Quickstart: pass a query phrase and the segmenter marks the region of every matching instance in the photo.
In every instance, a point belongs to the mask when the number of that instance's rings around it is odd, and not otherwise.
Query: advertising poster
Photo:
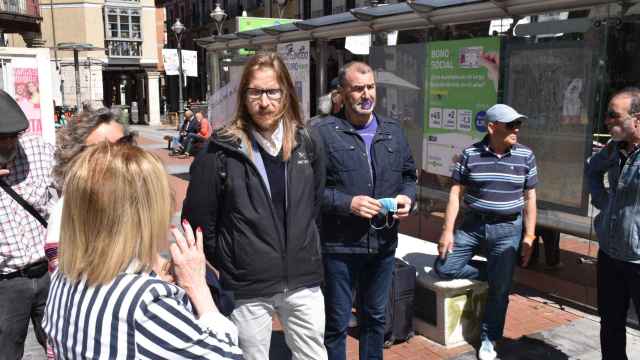
[[[42,136],[41,106],[37,62],[35,59],[25,59],[15,63],[13,68],[14,86],[14,93],[16,102],[17,102],[29,121],[29,126],[27,132]]]
[[[213,129],[217,129],[223,126],[232,119],[235,113],[237,101],[237,96],[239,81],[234,79],[211,95],[208,100],[208,118]]]
[[[584,159],[589,156],[592,150],[590,136],[592,129],[590,111],[593,107],[593,99],[597,98],[594,82],[594,51],[580,43],[565,42],[563,47],[544,44],[519,45],[510,45],[505,49],[507,56],[505,76],[505,101],[513,106],[520,112],[528,116],[528,120],[524,123],[519,135],[519,141],[533,149],[537,161],[539,181],[544,184],[537,191],[537,198],[540,204],[546,207],[584,215],[588,213],[588,195],[584,188]]]
[[[311,102],[310,95],[310,41],[302,41],[291,43],[279,44],[277,48],[278,53],[285,63],[290,74],[300,103],[303,117],[306,120],[310,119],[310,111],[309,106]]]
[[[462,40],[431,42],[427,47],[425,117],[423,152],[423,169],[428,173],[439,175],[450,176],[458,157],[464,148],[483,138],[486,132],[484,120],[486,115],[485,111],[497,102],[497,92],[499,76],[500,42],[499,38],[476,38]]]
[[[248,31],[257,29],[262,28],[275,26],[283,24],[291,23],[299,20],[296,19],[280,18],[270,18],[250,17],[245,16],[241,17],[236,17],[237,22],[237,26],[238,32]],[[252,56],[255,52],[251,50],[243,49],[239,49],[239,55],[244,56]]]
[[[182,56],[182,64],[184,76],[193,77],[198,77],[197,70],[197,51],[187,50],[181,50]],[[177,49],[162,49],[163,61],[166,75],[179,75],[179,63]]]
[[[242,74],[243,66],[229,66],[229,75],[230,79],[228,83],[213,93],[208,100],[208,118],[212,126],[212,128],[217,129],[224,126],[232,120],[236,111],[238,88]]]

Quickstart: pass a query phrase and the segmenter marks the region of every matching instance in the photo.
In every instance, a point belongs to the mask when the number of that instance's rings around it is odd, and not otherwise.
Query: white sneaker
[[[494,351],[495,343],[487,339],[482,341],[480,348],[478,352],[478,359],[481,360],[494,360],[497,358],[497,354],[495,350]]]

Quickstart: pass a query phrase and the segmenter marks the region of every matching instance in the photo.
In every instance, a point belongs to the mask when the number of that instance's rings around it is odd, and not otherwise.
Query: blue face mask
[[[393,213],[397,212],[397,203],[396,199],[392,198],[381,198],[383,199],[378,199],[378,201],[381,205],[380,213],[383,215],[387,215],[389,213]]]

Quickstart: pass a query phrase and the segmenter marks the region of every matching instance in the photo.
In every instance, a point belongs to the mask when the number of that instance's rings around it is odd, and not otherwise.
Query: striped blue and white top
[[[507,215],[520,213],[524,205],[524,191],[535,187],[538,181],[535,157],[531,149],[521,144],[514,145],[507,153],[499,155],[490,150],[487,137],[481,141],[465,149],[454,169],[452,177],[455,182],[465,186],[464,202],[468,208],[484,213]]]
[[[43,327],[58,359],[173,359],[182,358],[205,359],[242,359],[237,339],[237,330],[231,321],[218,313],[209,312],[197,320],[185,292],[181,288],[163,281],[154,274],[126,272],[120,274],[110,283],[102,286],[88,287],[85,281],[71,282],[60,271],[53,273],[45,311]]]

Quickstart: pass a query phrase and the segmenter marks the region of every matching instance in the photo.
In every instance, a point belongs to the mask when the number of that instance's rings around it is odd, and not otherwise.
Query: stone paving
[[[544,290],[550,288],[556,291],[560,288],[569,287],[572,292],[581,291],[585,292],[585,299],[592,301],[593,291],[588,289],[590,284],[582,284],[582,288],[571,281],[574,276],[556,276],[551,273],[541,273],[520,269],[516,277],[520,284],[511,296],[505,329],[505,338],[496,346],[501,360],[534,360],[579,359],[583,360],[600,359],[599,342],[599,318],[583,313],[564,304],[557,304],[553,296],[549,296]],[[175,134],[175,128],[165,127],[155,128],[144,126],[132,126],[139,134],[139,145],[159,156],[167,167],[167,171],[171,174],[170,181],[175,193],[176,201],[176,215],[173,223],[177,223],[178,216],[188,183],[188,169],[192,159],[180,159],[168,156],[164,135]],[[411,360],[450,359],[465,360],[476,359],[475,350],[469,345],[448,349],[438,345],[421,336],[416,336],[405,343],[395,345],[385,351],[384,360]],[[290,354],[286,346],[282,330],[277,319],[274,319],[270,360],[290,359]],[[628,329],[628,359],[640,359],[640,332]],[[44,353],[35,340],[30,329],[24,359],[44,359]],[[438,219],[429,218],[424,221],[419,235],[424,239],[433,241],[435,230],[439,229]],[[563,257],[573,250],[584,255],[592,255],[594,250],[584,251],[584,244],[575,239],[566,239],[561,242],[566,245],[563,249]],[[347,354],[349,360],[357,360],[358,345],[356,336],[349,336]],[[542,293],[529,290],[534,287],[538,288]],[[544,287],[548,283],[553,285]]]

